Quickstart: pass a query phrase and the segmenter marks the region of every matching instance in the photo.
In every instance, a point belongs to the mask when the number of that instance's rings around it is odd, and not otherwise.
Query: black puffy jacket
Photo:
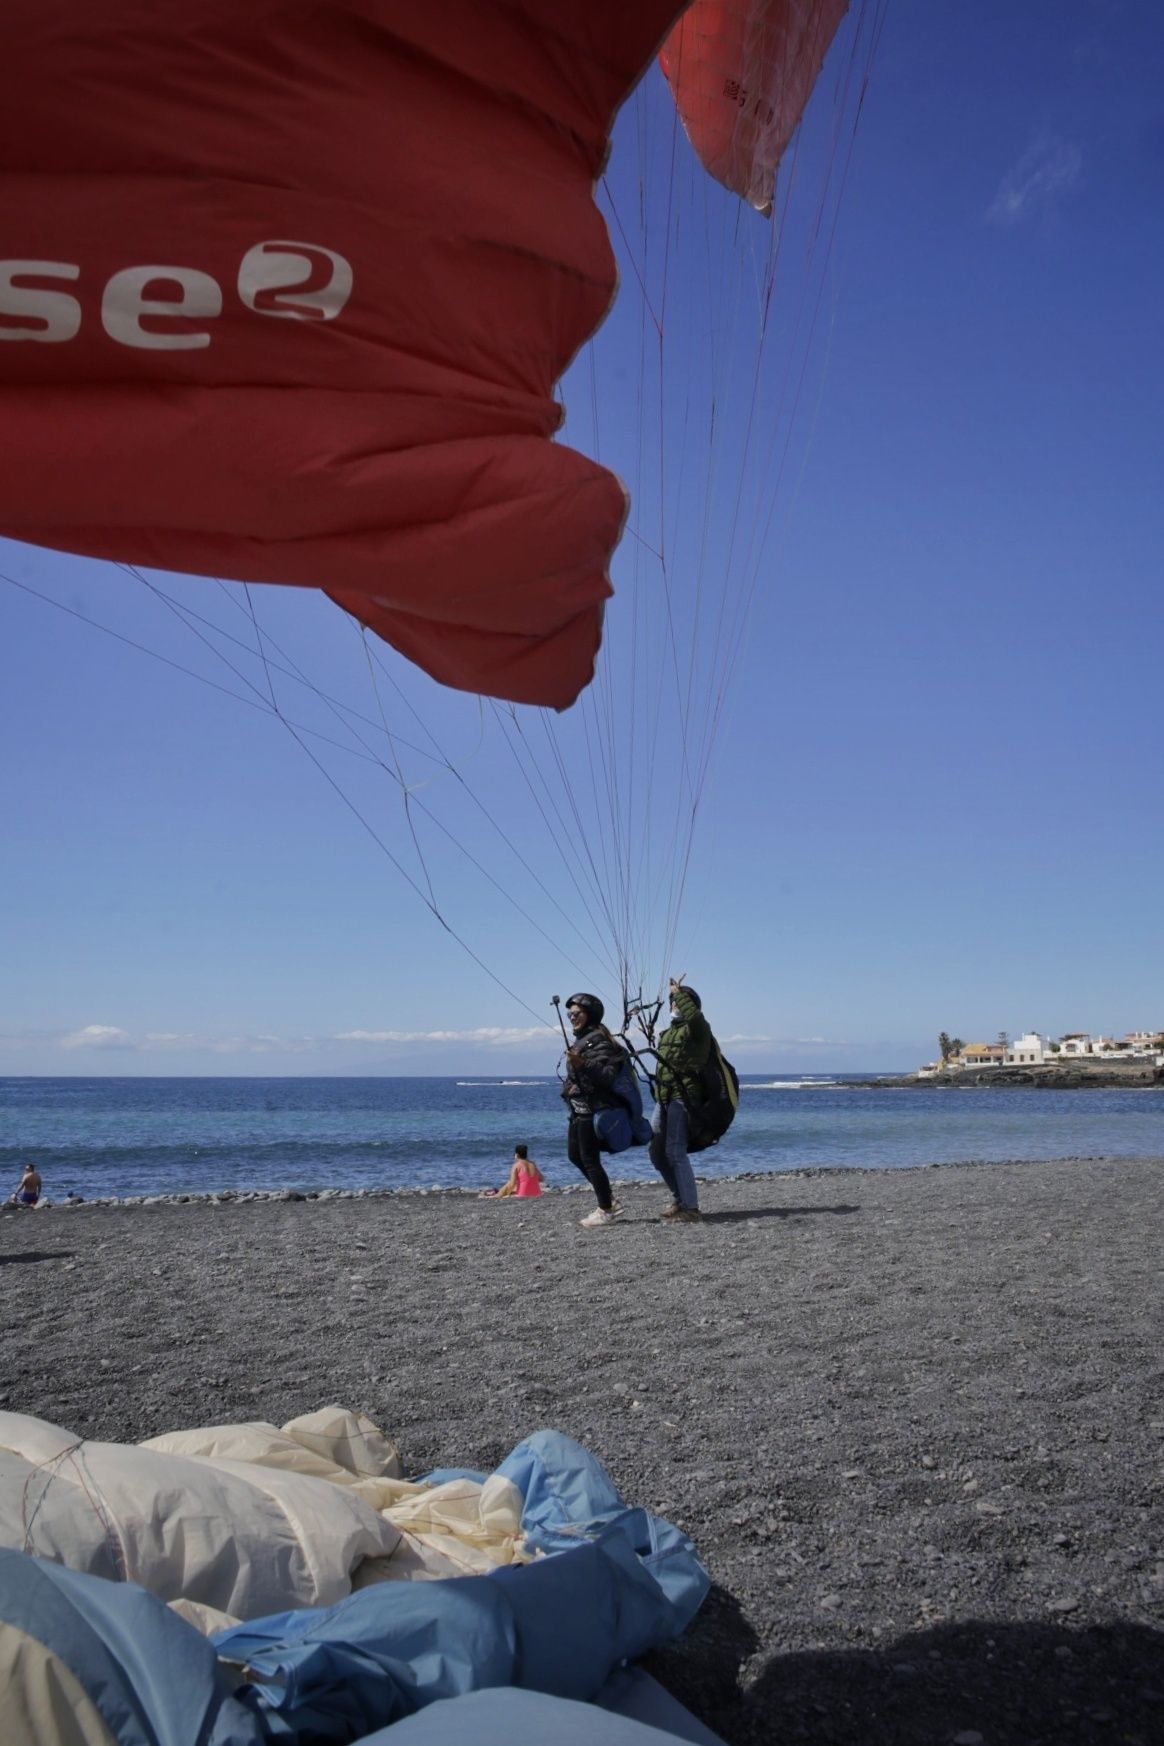
[[[610,1090],[626,1063],[626,1056],[621,1048],[600,1024],[593,1023],[574,1037],[572,1049],[582,1057],[581,1065],[564,1084],[561,1094],[575,1115],[591,1114],[597,1109],[616,1107],[619,1101]]]

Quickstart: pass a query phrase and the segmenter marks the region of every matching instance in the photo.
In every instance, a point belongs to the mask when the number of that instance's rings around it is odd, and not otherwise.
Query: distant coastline
[[[1164,1085],[1164,1070],[1149,1062],[1091,1064],[1076,1058],[1061,1063],[1051,1062],[1021,1066],[949,1067],[934,1072],[925,1070],[899,1075],[884,1075],[857,1081],[847,1080],[845,1084],[863,1089],[889,1089],[910,1088],[948,1090],[968,1090],[1007,1087],[1022,1089],[1040,1088],[1059,1091],[1081,1089],[1133,1089]]]

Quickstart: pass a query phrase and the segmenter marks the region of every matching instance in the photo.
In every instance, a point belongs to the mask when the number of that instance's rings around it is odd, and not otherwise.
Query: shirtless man
[[[13,1193],[12,1200],[17,1206],[31,1209],[38,1205],[43,1187],[41,1176],[32,1164],[27,1164],[24,1168],[18,1188]]]

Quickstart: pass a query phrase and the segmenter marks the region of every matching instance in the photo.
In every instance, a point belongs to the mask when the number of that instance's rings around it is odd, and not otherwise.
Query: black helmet
[[[595,995],[585,992],[573,994],[567,998],[565,1004],[567,1008],[576,1007],[583,1009],[595,1023],[602,1022],[605,1010],[603,1002]]]

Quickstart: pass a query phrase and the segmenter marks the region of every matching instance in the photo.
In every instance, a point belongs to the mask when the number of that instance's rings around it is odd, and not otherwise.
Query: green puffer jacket
[[[697,1003],[685,988],[681,987],[674,994],[678,1018],[659,1038],[656,1077],[656,1098],[661,1105],[677,1099],[688,1104],[699,1104],[703,1095],[701,1072],[709,1060],[712,1046],[712,1032]]]

